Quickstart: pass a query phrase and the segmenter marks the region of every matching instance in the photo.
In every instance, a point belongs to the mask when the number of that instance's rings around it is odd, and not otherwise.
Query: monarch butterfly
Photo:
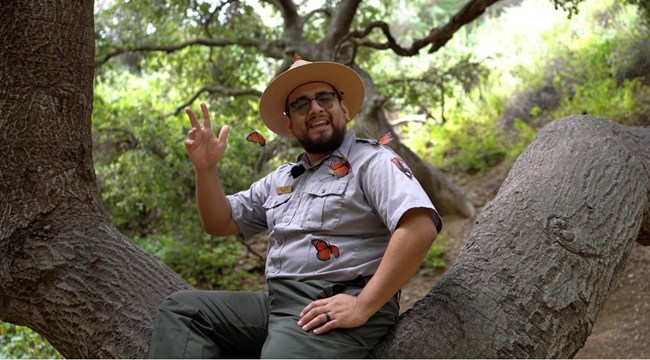
[[[332,255],[336,258],[339,258],[340,252],[337,246],[328,244],[326,241],[318,239],[313,239],[311,242],[314,247],[315,247],[317,251],[316,255],[318,259],[322,261],[326,261],[330,260]]]
[[[377,141],[380,145],[385,145],[389,143],[393,140],[393,136],[392,132],[387,132],[387,133],[378,138]]]
[[[247,136],[246,140],[249,142],[256,143],[260,145],[261,146],[265,146],[266,142],[265,138],[260,133],[252,129],[253,131]]]
[[[406,165],[403,159],[399,157],[395,157],[390,160],[398,167],[398,169],[401,171],[410,179],[412,179],[413,175],[410,170]]]
[[[331,157],[324,162],[330,168],[329,173],[333,176],[337,177],[341,177],[346,176],[349,172],[351,167],[348,161],[342,158],[338,157]]]

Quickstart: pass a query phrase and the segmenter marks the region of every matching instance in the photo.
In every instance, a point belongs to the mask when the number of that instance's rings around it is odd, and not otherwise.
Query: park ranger
[[[229,126],[223,125],[218,137],[213,134],[207,106],[201,103],[202,123],[190,108],[186,110],[192,126],[184,145],[195,168],[197,205],[205,231],[218,236],[238,235],[245,240],[262,232],[268,232],[266,267],[267,292],[189,290],[171,294],[161,305],[157,314],[150,352],[152,358],[260,357],[265,358],[364,358],[396,322],[399,310],[399,291],[416,271],[441,228],[441,220],[435,208],[404,161],[380,140],[359,139],[346,126],[362,107],[365,89],[359,75],[348,66],[332,62],[308,62],[297,56],[292,66],[269,84],[261,97],[259,111],[266,126],[280,136],[296,138],[305,151],[296,162],[282,165],[244,191],[226,196],[222,189],[217,167],[226,149]]]

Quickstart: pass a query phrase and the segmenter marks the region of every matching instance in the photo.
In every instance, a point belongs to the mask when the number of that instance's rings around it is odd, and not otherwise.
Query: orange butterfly
[[[393,140],[393,136],[392,132],[387,132],[387,133],[378,138],[377,141],[380,145],[385,145],[389,143]]]
[[[261,146],[265,146],[266,142],[265,138],[260,133],[252,129],[253,131],[247,136],[246,140],[249,142],[256,143],[260,145]]]
[[[330,168],[329,173],[333,176],[337,177],[341,177],[346,176],[349,172],[351,166],[347,160],[337,156],[333,156],[335,157],[331,157],[324,162]]]
[[[326,261],[330,260],[332,255],[336,258],[338,258],[340,254],[339,250],[337,246],[328,244],[326,241],[318,239],[313,239],[311,242],[316,249],[318,251],[316,255],[318,259],[322,261]]]
[[[403,159],[399,157],[395,157],[390,160],[398,167],[398,169],[401,171],[410,179],[412,179],[413,175],[409,168],[406,165]]]

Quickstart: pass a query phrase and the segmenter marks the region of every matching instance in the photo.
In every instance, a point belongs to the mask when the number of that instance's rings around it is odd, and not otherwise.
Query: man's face
[[[338,148],[343,141],[347,127],[347,123],[350,119],[347,107],[344,101],[339,100],[330,84],[319,82],[311,82],[298,87],[289,94],[287,100],[289,113],[285,117],[285,124],[292,135],[296,138],[308,154],[329,154]]]

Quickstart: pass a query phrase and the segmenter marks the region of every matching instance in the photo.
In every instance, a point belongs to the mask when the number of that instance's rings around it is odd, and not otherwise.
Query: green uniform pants
[[[198,290],[181,291],[171,295],[161,304],[156,318],[149,358],[210,358],[225,357],[246,358],[364,358],[397,321],[399,307],[397,297],[393,298],[361,327],[349,329],[335,329],[319,335],[304,331],[297,325],[300,311],[313,300],[329,297],[341,293],[356,295],[361,291],[363,285],[315,280],[304,281],[284,280],[271,280],[268,284],[269,292],[202,291]]]

